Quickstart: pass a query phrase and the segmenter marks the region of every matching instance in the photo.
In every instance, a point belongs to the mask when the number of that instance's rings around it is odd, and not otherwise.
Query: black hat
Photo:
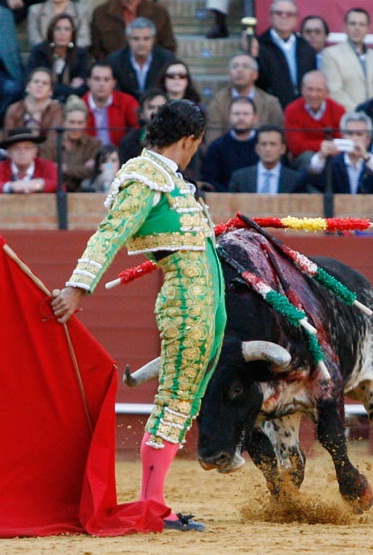
[[[42,135],[38,132],[27,128],[19,128],[15,129],[9,130],[6,133],[6,139],[0,142],[0,148],[5,149],[14,144],[20,142],[27,141],[31,141],[36,143],[40,143],[46,141],[46,136]]]

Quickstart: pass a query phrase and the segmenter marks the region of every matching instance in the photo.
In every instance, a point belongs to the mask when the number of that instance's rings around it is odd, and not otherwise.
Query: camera
[[[344,152],[349,153],[353,151],[354,147],[354,143],[352,140],[348,139],[338,138],[336,138],[332,140],[334,144],[340,152]]]

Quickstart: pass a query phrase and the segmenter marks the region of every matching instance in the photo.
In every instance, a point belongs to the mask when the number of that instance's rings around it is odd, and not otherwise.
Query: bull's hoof
[[[365,489],[359,497],[353,499],[347,496],[343,496],[344,498],[350,505],[357,514],[361,513],[368,510],[372,507],[373,503],[373,493],[371,487],[367,482]]]

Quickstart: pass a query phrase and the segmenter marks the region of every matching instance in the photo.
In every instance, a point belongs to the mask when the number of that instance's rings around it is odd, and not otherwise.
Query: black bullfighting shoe
[[[194,515],[184,515],[180,513],[177,513],[178,520],[173,520],[175,521],[164,519],[164,525],[165,529],[168,529],[182,531],[196,531],[201,532],[205,531],[205,525],[199,522],[194,521],[193,518]]]

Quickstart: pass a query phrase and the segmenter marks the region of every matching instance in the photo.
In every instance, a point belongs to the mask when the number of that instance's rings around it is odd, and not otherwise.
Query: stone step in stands
[[[229,59],[232,55],[241,49],[241,36],[242,0],[232,0],[228,16],[228,23],[230,34],[228,38],[222,39],[207,39],[206,35],[213,22],[213,17],[207,9],[205,0],[159,0],[169,11],[178,43],[177,56],[188,65],[196,85],[202,97],[203,102],[207,104],[215,93],[228,82],[227,67]]]
[[[206,0],[157,0],[167,8],[171,16],[175,35],[181,35],[185,34],[192,35],[206,35],[213,22],[213,18],[210,12],[206,8]],[[242,9],[243,0],[232,0],[229,7],[229,11],[227,19],[230,35],[236,35],[240,34],[241,28]]]
[[[215,39],[211,40],[201,37],[190,35],[178,36],[178,57],[187,63],[189,67],[194,81],[202,97],[203,103],[208,103],[214,94],[223,86],[227,84],[228,80],[227,70],[229,58],[234,54],[240,50],[240,38]]]

